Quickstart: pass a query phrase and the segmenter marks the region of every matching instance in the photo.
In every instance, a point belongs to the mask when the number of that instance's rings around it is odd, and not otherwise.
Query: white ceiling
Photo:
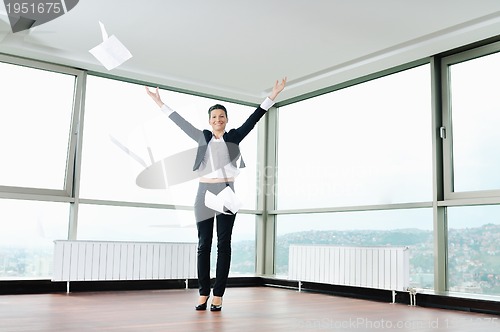
[[[287,76],[290,82],[279,99],[285,100],[358,77],[419,59],[480,40],[500,35],[500,0],[254,0],[250,1],[224,0],[122,0],[118,1],[81,0],[71,11],[52,21],[23,32],[12,33],[2,2],[0,6],[0,53],[16,55],[102,72],[107,71],[88,51],[102,41],[99,20],[104,24],[109,35],[115,35],[132,53],[133,57],[122,65],[108,72],[113,75],[152,82],[157,84],[219,97],[257,103],[265,96],[276,79]]]

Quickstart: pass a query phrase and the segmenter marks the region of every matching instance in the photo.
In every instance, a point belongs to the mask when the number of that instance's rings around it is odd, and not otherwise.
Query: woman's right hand
[[[148,87],[146,85],[145,87],[146,91],[149,96],[153,99],[160,108],[162,107],[164,103],[162,101],[160,96],[158,86],[154,91],[150,91]]]

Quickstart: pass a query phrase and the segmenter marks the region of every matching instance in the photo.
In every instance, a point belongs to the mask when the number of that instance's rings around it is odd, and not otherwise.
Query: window
[[[432,209],[419,209],[377,211],[304,214],[290,215],[279,215],[277,225],[276,248],[276,275],[288,275],[288,257],[290,244],[310,244],[359,247],[366,246],[408,246],[410,251],[410,286],[415,287],[432,289],[434,285],[434,270]]]
[[[2,154],[2,163],[0,163],[0,185],[4,186],[61,190],[65,189],[66,175],[75,83],[75,76],[0,62],[0,89],[2,93],[0,100],[0,138]]]
[[[0,217],[2,221],[2,230],[0,234],[0,279],[50,279],[52,275],[53,255],[53,240],[67,239],[68,234],[69,204],[65,203],[32,201],[0,199]]]
[[[500,84],[500,78],[494,74],[500,71],[500,52],[452,64],[448,66],[449,104],[449,111],[451,115],[452,139],[452,192],[461,192],[495,190],[500,190],[500,175],[498,171],[500,167],[500,159],[496,152],[500,146],[500,133],[498,129],[500,125],[500,102],[497,88]],[[447,61],[461,60],[471,52],[451,58]],[[477,54],[477,51],[471,53]]]
[[[430,73],[429,64],[421,66],[282,107],[279,111],[278,164],[278,189],[277,204],[279,209],[298,208],[309,208],[430,201],[432,197],[432,187]]]
[[[197,232],[193,212],[191,211],[145,208],[80,204],[79,211],[78,234],[78,240],[119,241],[197,242]],[[232,256],[231,275],[255,274],[255,215],[238,214],[233,231],[232,242]],[[216,249],[216,231],[214,231],[214,246],[212,250],[212,257],[215,257]],[[213,271],[215,274],[215,259],[213,259]]]
[[[256,247],[256,235],[255,231],[256,227],[255,220],[255,215],[239,213],[234,224],[232,238],[232,252],[230,274],[232,277],[244,275],[255,275]],[[215,258],[212,261],[212,274],[215,275]],[[215,246],[212,250],[213,256],[216,251]]]
[[[157,106],[147,95],[143,86],[92,76],[88,76],[87,85],[83,146],[80,197],[92,199],[166,204],[185,205],[193,205],[197,186],[197,176],[195,172],[190,172],[179,184],[162,186],[163,169],[159,167],[159,176],[149,183],[150,187],[137,185],[137,178],[148,167],[162,160],[180,155],[187,152],[192,154],[182,158],[185,170],[191,170],[197,144],[180,130]],[[161,91],[162,100],[199,129],[209,128],[207,111],[210,106],[221,102],[219,101],[168,91]],[[244,208],[255,209],[256,183],[256,161],[257,131],[253,130],[240,146],[247,167],[242,169],[236,183],[236,192],[244,203]],[[228,129],[239,126],[253,112],[254,108],[230,103],[223,103],[228,110]],[[171,173],[167,168],[167,183]]]
[[[498,93],[494,88],[500,84],[500,79],[494,73],[500,69],[500,43],[495,43],[447,57],[442,60],[443,85],[445,94],[443,100],[443,123],[446,128],[446,137],[444,141],[445,155],[445,197],[449,199],[460,198],[473,198],[473,204],[482,204],[475,206],[452,206],[447,208],[448,236],[447,240],[448,248],[448,287],[450,291],[479,294],[500,295],[500,266],[497,258],[500,252],[498,244],[500,239],[500,205],[485,205],[498,203],[500,188],[500,177],[498,173],[500,162],[495,153],[499,146],[500,136],[498,129],[500,122]]]
[[[500,254],[500,206],[496,205],[484,205],[486,206],[448,207],[448,279],[450,291],[481,294],[500,295],[500,262],[498,258]]]

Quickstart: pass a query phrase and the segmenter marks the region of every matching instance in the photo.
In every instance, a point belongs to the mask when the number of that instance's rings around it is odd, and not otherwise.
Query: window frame
[[[21,58],[0,54],[0,62],[17,66],[74,76],[73,101],[71,119],[69,126],[68,139],[68,144],[64,180],[64,184],[62,189],[53,189],[0,185],[0,198],[30,199],[41,200],[65,202],[74,202],[74,184],[77,148],[79,137],[80,119],[83,106],[84,83],[86,75],[84,71],[60,65],[39,62],[39,61]]]
[[[454,191],[454,185],[453,150],[453,137],[451,94],[451,81],[450,66],[485,56],[500,52],[500,41],[494,43],[478,47],[441,58],[441,74],[442,80],[441,84],[442,98],[442,115],[443,113],[442,126],[438,138],[440,134],[443,148],[443,182],[444,200],[451,200],[456,201],[446,206],[486,204],[500,203],[500,189],[488,190],[462,191]],[[462,203],[456,200],[464,200]]]

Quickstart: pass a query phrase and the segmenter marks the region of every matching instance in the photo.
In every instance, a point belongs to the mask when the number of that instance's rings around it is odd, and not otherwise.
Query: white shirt
[[[228,149],[223,138],[218,139],[213,135],[212,138],[209,142],[204,158],[198,170],[200,175],[210,170],[214,170],[207,174],[203,175],[203,177],[216,179],[229,178],[233,178],[240,174],[240,170],[231,163]]]

